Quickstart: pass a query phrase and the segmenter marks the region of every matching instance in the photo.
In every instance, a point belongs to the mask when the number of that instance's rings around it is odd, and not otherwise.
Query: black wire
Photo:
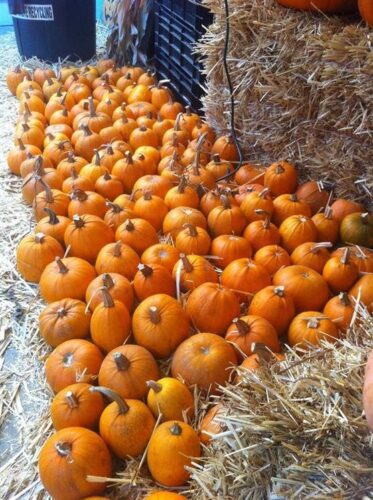
[[[232,82],[229,71],[227,59],[228,55],[230,32],[229,11],[229,7],[228,0],[224,0],[225,10],[225,36],[223,56],[223,65],[228,85],[230,96],[230,106],[231,110],[230,119],[230,132],[235,144],[238,153],[239,159],[238,163],[234,169],[228,173],[218,179],[218,181],[224,180],[230,177],[235,174],[242,165],[243,161],[243,154],[237,138],[235,127],[235,112],[234,91]]]

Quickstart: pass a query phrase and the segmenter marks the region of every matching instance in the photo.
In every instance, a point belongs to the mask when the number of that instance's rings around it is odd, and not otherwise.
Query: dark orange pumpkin
[[[242,301],[249,303],[251,302],[252,298],[258,291],[271,284],[271,279],[269,274],[264,267],[250,259],[245,258],[243,259],[238,259],[230,263],[224,270],[221,276],[221,283],[226,287],[236,293],[237,297]]]
[[[280,161],[273,164],[266,169],[264,177],[264,186],[270,189],[274,196],[278,197],[277,196],[288,193],[294,193],[296,189],[297,185],[297,173],[295,167],[286,161]]]
[[[353,302],[350,298],[346,292],[341,292],[339,295],[334,297],[327,302],[323,310],[323,313],[334,322],[338,329],[344,332],[350,327],[352,319],[354,312],[354,306]]]
[[[321,313],[313,311],[306,311],[296,316],[292,321],[289,327],[288,334],[288,341],[291,346],[300,344],[303,348],[309,343],[316,345],[319,345],[321,340],[327,340],[330,342],[335,342],[339,337],[338,329],[331,320]]]
[[[140,255],[150,246],[156,244],[159,240],[155,229],[146,219],[134,218],[133,219],[129,219],[118,227],[115,234],[116,239],[131,247],[136,252]]]
[[[330,258],[330,254],[328,248],[332,247],[332,242],[321,242],[319,243],[307,242],[302,244],[295,248],[291,255],[291,259],[292,263],[296,265],[300,265],[308,267],[320,273],[322,273],[325,265]]]
[[[212,241],[210,253],[215,258],[213,261],[217,267],[223,269],[230,263],[235,260],[242,258],[250,258],[252,255],[252,249],[248,240],[242,237],[233,235],[220,235]]]
[[[137,273],[135,275],[133,283],[135,293],[138,300],[141,301],[150,296],[159,293],[163,293],[174,297],[176,290],[175,283],[170,272],[166,268],[161,265],[157,264],[145,265],[147,264],[139,264]]]
[[[332,257],[326,262],[322,273],[325,280],[328,284],[331,290],[336,293],[342,291],[346,291],[351,288],[358,278],[359,272],[357,266],[350,258],[350,252],[349,248],[346,248],[343,253],[342,257]]]
[[[254,257],[254,261],[263,266],[268,272],[272,277],[280,268],[291,265],[291,260],[289,255],[286,250],[281,247],[277,245],[270,245],[263,247],[256,252]]]
[[[147,248],[142,255],[141,258],[142,263],[149,265],[156,264],[162,265],[164,267],[171,273],[172,273],[174,266],[179,258],[179,250],[173,246],[169,244],[165,243],[158,243]]]

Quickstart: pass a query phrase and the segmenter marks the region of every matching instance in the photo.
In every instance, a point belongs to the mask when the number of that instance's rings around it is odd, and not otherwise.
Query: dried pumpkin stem
[[[347,265],[348,263],[351,251],[350,248],[346,247],[344,250],[342,255],[340,261],[343,265]]]
[[[98,392],[102,394],[108,398],[118,404],[120,414],[124,414],[128,412],[130,408],[129,407],[125,400],[121,398],[118,394],[110,389],[100,386],[96,386],[98,387],[91,387],[89,390],[92,392]]]
[[[236,318],[232,321],[236,326],[239,334],[244,336],[245,335],[249,333],[250,329],[249,325],[246,322],[239,318]]]
[[[70,443],[64,442],[58,442],[55,444],[55,448],[58,454],[62,457],[66,457],[70,455],[72,450],[72,446]]]
[[[296,194],[295,193],[291,193],[293,194],[290,194],[289,199],[290,201],[294,202],[298,202],[298,198]]]
[[[111,144],[108,144],[106,149],[106,153],[110,155],[114,155],[114,151]]]
[[[272,359],[273,361],[273,355],[271,351],[269,350],[265,344],[257,342],[251,344],[251,351],[258,356],[260,364],[261,363],[269,363]]]
[[[188,232],[189,236],[194,237],[198,237],[198,233],[197,229],[194,225],[189,223],[185,223],[183,226],[183,228],[188,229]]]
[[[189,273],[193,272],[193,266],[187,256],[183,253],[181,253],[180,256],[185,272]]]
[[[319,320],[316,318],[310,318],[307,323],[307,328],[311,328],[313,329],[318,328],[319,324]]]
[[[227,195],[224,194],[220,196],[220,198],[223,204],[224,209],[232,209],[231,204]]]
[[[107,206],[115,213],[119,213],[123,211],[123,208],[119,205],[110,201],[106,201],[106,206]]]
[[[274,291],[274,293],[278,296],[283,297],[285,293],[285,287],[283,286],[279,286],[275,287],[273,291]]]
[[[176,422],[174,422],[172,426],[171,428],[170,426],[170,431],[172,435],[176,436],[180,436],[182,433],[182,429],[180,425]]]
[[[145,191],[144,195],[143,196],[144,200],[150,201],[151,199],[152,201],[152,195],[150,191]]]
[[[128,358],[121,353],[119,352],[117,352],[113,354],[113,358],[117,368],[119,371],[123,371],[127,370],[130,366],[130,362]]]
[[[350,300],[347,292],[341,292],[338,296],[339,299],[341,303],[345,306],[349,306],[351,305],[351,301]]]
[[[319,242],[321,243],[316,243],[316,244],[312,246],[311,251],[313,253],[317,253],[320,249],[325,248],[330,248],[334,245],[330,242]]]
[[[38,243],[42,243],[45,238],[45,234],[41,232],[39,232],[35,234],[35,242]]]
[[[56,257],[55,260],[59,269],[59,272],[62,274],[66,274],[68,271],[68,269],[60,257]]]
[[[108,289],[105,286],[101,288],[101,292],[103,297],[103,303],[106,308],[110,308],[115,306],[115,305],[114,301]]]
[[[161,320],[161,316],[160,316],[158,308],[155,306],[150,306],[149,309],[150,320],[151,320],[153,324],[158,324]]]
[[[62,307],[57,310],[57,317],[60,318],[65,317],[67,314],[67,310],[63,307]]]
[[[107,273],[105,273],[104,275],[103,273],[102,279],[103,287],[107,288],[108,290],[114,287],[114,281],[111,275]]]
[[[126,221],[125,225],[125,229],[130,232],[134,231],[135,230],[135,226],[131,220],[130,219]]]
[[[68,391],[65,396],[67,401],[68,405],[71,409],[80,407],[78,401],[76,397],[72,391]]]
[[[119,242],[118,240],[114,246],[113,255],[113,256],[117,257],[121,257],[121,252],[122,242],[120,239]]]
[[[152,268],[149,266],[145,264],[140,263],[138,266],[138,270],[142,273],[144,277],[150,277],[153,273],[154,272]]]
[[[367,212],[363,213],[362,213],[360,217],[362,223],[364,224],[368,224],[369,218],[369,213]]]
[[[80,189],[74,189],[70,196],[71,196],[71,199],[77,199],[78,201],[83,202],[87,200],[88,198],[88,196],[86,192]]]
[[[79,215],[75,214],[72,219],[74,224],[76,228],[80,228],[84,227],[85,223],[84,219]]]
[[[153,380],[150,380],[146,382],[147,387],[148,387],[154,391],[154,392],[159,393],[162,389],[162,385],[157,382]]]

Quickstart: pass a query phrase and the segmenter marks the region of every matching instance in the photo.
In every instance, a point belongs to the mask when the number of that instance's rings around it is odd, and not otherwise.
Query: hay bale
[[[229,0],[231,32],[229,54],[229,66],[234,85],[237,107],[236,124],[245,156],[251,160],[271,162],[285,157],[296,163],[304,177],[335,181],[335,193],[339,196],[349,195],[355,198],[367,198],[372,190],[373,182],[372,164],[373,106],[372,78],[373,74],[373,33],[355,16],[328,17],[316,14],[295,11],[281,7],[273,0]],[[225,28],[224,4],[218,0],[203,0],[203,4],[215,14],[214,22],[196,46],[196,51],[204,59],[204,71],[207,77],[207,93],[203,100],[205,113],[219,131],[227,131],[229,111],[228,97],[222,63]],[[365,187],[355,181],[365,178]]]
[[[373,494],[372,478],[373,468],[373,440],[362,412],[362,388],[364,368],[369,352],[373,345],[373,318],[360,307],[355,325],[343,340],[335,344],[324,343],[321,348],[315,348],[303,354],[289,351],[284,362],[252,372],[241,370],[241,383],[237,386],[228,386],[222,389],[222,401],[228,409],[228,416],[220,418],[225,428],[206,450],[202,466],[194,468],[192,479],[192,498],[207,499],[317,498],[362,498]]]

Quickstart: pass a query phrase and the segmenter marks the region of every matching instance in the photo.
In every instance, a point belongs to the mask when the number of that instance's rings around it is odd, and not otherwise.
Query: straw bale
[[[373,151],[372,147],[373,105],[372,81],[373,77],[373,32],[354,16],[334,16],[329,18],[324,15],[300,12],[281,7],[273,0],[229,0],[231,32],[228,62],[235,90],[236,108],[236,125],[246,158],[269,163],[282,158],[290,159],[298,166],[304,178],[326,179],[335,182],[335,195],[367,199],[373,188]],[[196,50],[203,60],[207,92],[202,100],[206,116],[220,132],[228,131],[230,107],[222,63],[225,29],[224,3],[218,0],[201,0],[215,14],[213,23],[197,45]],[[365,179],[364,185],[354,182]]]
[[[229,413],[220,419],[223,426],[222,431],[205,450],[203,463],[194,468],[191,483],[191,498],[208,499],[255,499],[270,498],[274,499],[307,498],[362,498],[373,494],[372,476],[373,472],[373,438],[368,429],[362,410],[361,394],[364,368],[368,354],[373,345],[373,318],[359,306],[355,325],[344,339],[335,344],[325,343],[321,346],[302,353],[289,350],[285,361],[253,372],[240,369],[241,380],[239,385],[222,388],[222,401]]]

